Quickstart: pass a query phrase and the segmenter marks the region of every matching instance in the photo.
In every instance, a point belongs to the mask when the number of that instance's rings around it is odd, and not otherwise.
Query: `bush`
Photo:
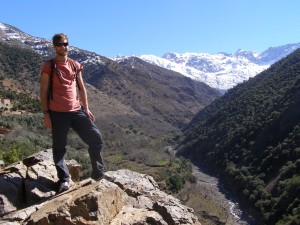
[[[0,154],[1,154],[1,158],[2,158],[5,164],[6,165],[7,165],[20,161],[20,154],[21,150],[20,147],[15,144],[13,144],[10,149],[1,153]]]
[[[171,190],[171,191],[176,193],[177,192],[181,189],[182,189],[185,183],[185,180],[181,178],[178,174],[173,174],[169,176],[168,180],[169,186]]]

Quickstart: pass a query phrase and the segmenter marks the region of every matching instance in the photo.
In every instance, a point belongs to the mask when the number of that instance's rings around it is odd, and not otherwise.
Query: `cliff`
[[[57,181],[55,168],[52,159],[52,154],[51,150],[47,150],[27,158],[21,162],[7,167],[0,171],[0,224],[13,225],[19,224],[34,225],[61,225],[65,224],[88,225],[96,224],[107,225],[156,224],[166,225],[189,224],[200,225],[196,217],[191,209],[181,204],[179,200],[168,194],[160,190],[154,179],[150,176],[126,170],[110,171],[108,173],[116,178],[114,183],[104,180],[92,184],[89,180],[78,181],[81,167],[74,161],[69,161],[68,164],[73,182],[71,188],[67,191],[60,194],[56,193],[56,183]]]

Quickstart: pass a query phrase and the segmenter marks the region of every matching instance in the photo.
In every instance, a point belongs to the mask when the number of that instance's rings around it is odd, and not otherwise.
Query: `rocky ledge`
[[[68,164],[73,182],[71,187],[68,191],[58,194],[56,192],[56,183],[57,181],[55,169],[52,160],[52,155],[51,150],[47,150],[30,157],[18,163],[5,168],[0,171],[0,224],[11,225],[23,224],[30,225],[98,225],[128,225],[139,224],[168,225],[187,224],[200,225],[192,209],[181,204],[179,200],[168,194],[160,190],[156,182],[151,176],[126,170],[111,171],[107,173],[116,178],[114,182],[103,180],[92,184],[90,180],[78,181],[81,168],[75,161],[69,161]]]

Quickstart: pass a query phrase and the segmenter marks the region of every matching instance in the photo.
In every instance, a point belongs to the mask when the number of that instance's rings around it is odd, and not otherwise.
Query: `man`
[[[53,45],[56,55],[53,59],[46,61],[42,67],[40,85],[40,93],[41,105],[44,116],[44,127],[52,129],[53,153],[53,157],[56,168],[59,181],[59,193],[68,190],[70,186],[70,178],[69,171],[66,165],[64,158],[66,152],[67,136],[70,128],[76,131],[82,140],[89,146],[88,150],[90,157],[92,168],[91,178],[96,181],[104,178],[113,182],[113,178],[105,174],[103,168],[103,160],[101,155],[101,151],[103,146],[103,142],[101,134],[94,123],[94,117],[89,108],[86,89],[82,77],[82,72],[83,68],[81,64],[74,60],[68,58],[68,46],[69,48],[68,38],[64,33],[53,35]]]

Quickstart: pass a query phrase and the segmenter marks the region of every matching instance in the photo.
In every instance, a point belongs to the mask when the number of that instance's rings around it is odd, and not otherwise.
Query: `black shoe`
[[[58,193],[60,193],[66,191],[70,188],[70,182],[68,181],[64,181],[66,182],[62,182],[59,184],[59,188]]]

